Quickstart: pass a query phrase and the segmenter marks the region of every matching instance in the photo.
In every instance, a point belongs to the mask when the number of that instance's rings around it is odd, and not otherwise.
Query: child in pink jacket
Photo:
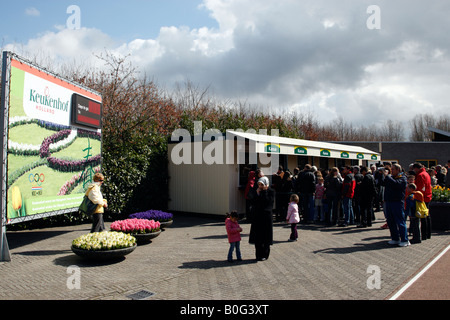
[[[291,233],[290,237],[288,241],[297,241],[298,237],[297,229],[297,225],[300,221],[298,206],[299,198],[297,194],[292,194],[290,198],[290,201],[287,213],[286,221],[291,224]]]
[[[242,260],[241,256],[240,245],[241,238],[240,234],[242,230],[238,223],[238,215],[236,211],[234,211],[226,217],[225,224],[226,228],[228,237],[228,241],[230,244],[228,255],[228,262],[233,262],[232,254],[236,247],[236,252],[237,260],[240,261]]]

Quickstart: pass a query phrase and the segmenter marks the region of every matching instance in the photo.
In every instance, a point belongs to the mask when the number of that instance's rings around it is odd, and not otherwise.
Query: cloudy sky
[[[319,121],[326,123],[340,116],[354,124],[380,123],[388,118],[407,121],[419,113],[443,114],[449,112],[450,84],[450,1],[434,0],[369,0],[163,0],[144,0],[112,1],[99,0],[81,1],[49,0],[45,1],[20,0],[2,3],[1,47],[27,57],[38,56],[50,57],[54,61],[78,61],[96,66],[100,63],[93,53],[109,52],[122,55],[130,54],[130,61],[166,89],[188,80],[202,88],[208,88],[216,97],[236,101],[244,101],[254,106],[263,106],[271,109],[313,113]],[[72,4],[78,6],[79,12],[68,10]]]

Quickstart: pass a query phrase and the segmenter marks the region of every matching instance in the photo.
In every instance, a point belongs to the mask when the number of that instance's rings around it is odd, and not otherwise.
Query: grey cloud
[[[381,11],[382,30],[369,30],[366,26],[367,14],[366,9],[373,1],[330,1],[272,2],[253,2],[239,1],[243,9],[239,12],[230,6],[230,12],[221,14],[235,15],[236,19],[228,19],[234,23],[232,40],[233,48],[212,56],[206,56],[200,51],[190,51],[192,36],[187,30],[175,30],[173,37],[168,36],[163,43],[168,49],[163,56],[149,63],[148,72],[167,84],[186,79],[204,86],[212,86],[215,92],[225,97],[247,98],[272,103],[277,107],[287,106],[304,101],[318,92],[329,93],[343,91],[345,96],[370,82],[373,75],[366,68],[380,63],[387,79],[415,76],[422,78],[425,72],[437,77],[443,76],[431,61],[436,48],[443,50],[441,60],[448,60],[445,30],[449,23],[445,13],[450,12],[449,7],[441,2],[407,1],[378,1]],[[420,44],[418,55],[411,60],[410,53],[399,49],[406,41]],[[220,21],[226,19],[215,12],[216,18]],[[261,8],[250,8],[245,5],[256,6],[261,3]],[[327,28],[323,25],[326,20],[329,24]],[[381,83],[379,72],[376,80]],[[448,65],[442,61],[439,66]]]
[[[312,110],[321,118],[326,119],[357,109],[351,116],[357,121],[367,121],[367,114],[374,113],[371,121],[375,122],[389,115],[408,117],[407,109],[411,115],[428,110],[442,113],[448,100],[450,61],[449,53],[450,5],[449,1],[393,0],[313,0],[295,1],[205,0],[201,10],[209,10],[219,24],[218,28],[191,29],[187,27],[162,27],[157,39],[139,39],[117,46],[110,37],[97,30],[86,29],[81,33],[58,32],[30,41],[26,49],[30,50],[44,43],[58,54],[70,58],[73,50],[66,50],[64,45],[73,39],[85,51],[102,51],[106,49],[122,54],[131,53],[131,60],[147,74],[166,87],[188,80],[202,87],[210,87],[218,96],[227,99],[241,99],[253,104],[269,105],[275,109]],[[369,30],[365,24],[368,18],[367,7],[374,4],[381,8],[381,30]],[[392,113],[386,111],[403,110]]]

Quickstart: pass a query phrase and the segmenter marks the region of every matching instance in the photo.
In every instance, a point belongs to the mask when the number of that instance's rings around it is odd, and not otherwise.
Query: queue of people
[[[372,208],[373,198],[376,192],[375,183],[369,169],[364,167],[345,167],[340,170],[335,167],[330,170],[319,170],[314,166],[306,164],[303,170],[295,168],[293,174],[288,170],[284,171],[282,166],[279,167],[277,173],[273,175],[271,186],[275,193],[275,215],[277,221],[285,221],[289,199],[291,194],[297,194],[299,198],[299,211],[301,219],[301,223],[326,223],[332,225],[346,226],[359,222],[363,211],[361,208]],[[368,176],[364,181],[364,175]]]
[[[391,239],[388,244],[404,247],[414,243],[418,243],[431,237],[431,223],[429,215],[417,216],[417,205],[422,204],[426,212],[432,197],[432,186],[437,185],[447,186],[450,182],[449,173],[450,159],[447,166],[438,166],[428,169],[419,163],[411,164],[407,172],[398,164],[388,163],[381,167],[349,166],[339,169],[335,166],[329,170],[320,170],[308,164],[301,170],[296,167],[292,173],[280,166],[272,178],[272,183],[269,187],[269,180],[261,170],[251,171],[245,193],[247,204],[246,218],[251,224],[249,243],[255,245],[256,259],[261,261],[268,259],[273,239],[273,212],[275,212],[275,221],[284,221],[291,225],[291,233],[288,241],[298,241],[297,223],[322,223],[331,226],[346,227],[353,224],[360,228],[372,227],[372,223],[375,218],[375,212],[383,210],[387,223],[381,227],[389,230]],[[408,216],[410,221],[410,228],[406,225]],[[412,233],[412,239],[407,238]]]

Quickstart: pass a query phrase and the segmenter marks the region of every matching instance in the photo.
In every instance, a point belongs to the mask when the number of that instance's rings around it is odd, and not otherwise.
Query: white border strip
[[[395,300],[399,297],[417,280],[436,262],[450,249],[450,245],[448,245],[445,249],[428,264],[424,269],[413,278],[403,287],[393,296],[388,300]]]

